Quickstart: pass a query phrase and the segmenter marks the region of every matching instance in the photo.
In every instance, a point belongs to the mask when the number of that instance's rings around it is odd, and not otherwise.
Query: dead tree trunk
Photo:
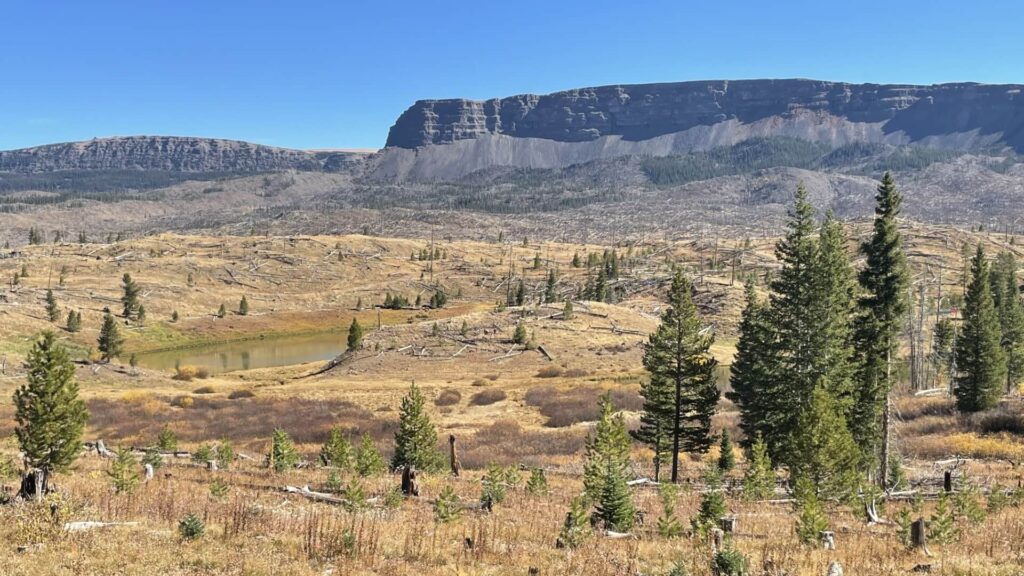
[[[731,534],[735,533],[737,525],[737,517],[733,515],[728,516],[724,516],[719,519],[719,526],[722,531],[727,534]]]
[[[945,492],[949,493],[953,492],[953,486],[952,471],[948,470],[944,472],[943,487]]]
[[[911,542],[911,546],[914,548],[923,550],[926,554],[930,556],[927,546],[927,538],[925,521],[923,518],[919,518],[912,523],[910,528]]]
[[[18,494],[18,498],[29,500],[38,498],[49,492],[48,475],[48,471],[41,469],[34,469],[27,472],[22,478]]]
[[[402,473],[401,490],[404,495],[418,497],[420,493],[417,478],[417,473],[414,466],[405,466]]]
[[[821,534],[822,547],[826,550],[836,550],[835,537],[834,532],[830,531],[822,531]]]
[[[456,438],[453,434],[449,436],[450,452],[450,462],[451,472],[454,477],[460,477],[461,465],[457,452],[456,443]]]

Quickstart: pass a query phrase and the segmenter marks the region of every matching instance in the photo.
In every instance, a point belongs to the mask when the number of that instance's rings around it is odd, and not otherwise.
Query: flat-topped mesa
[[[640,141],[722,123],[757,125],[759,133],[771,133],[774,118],[782,129],[794,133],[794,122],[816,125],[808,139],[841,144],[852,140],[910,142],[939,138],[939,145],[961,147],[1002,144],[1024,153],[1024,98],[1021,94],[1022,85],[944,84],[931,86],[858,84],[798,79],[778,80],[729,80],[609,86],[576,89],[545,95],[521,95],[483,101],[459,99],[418,101],[401,115],[389,132],[387,147],[412,148],[474,139],[489,135],[543,139],[561,142],[589,142],[605,136],[618,136],[627,141]],[[943,138],[952,134],[965,135],[957,139]]]
[[[0,151],[0,172],[36,173],[63,170],[158,170],[182,172],[265,172],[291,169],[302,170],[318,170],[322,168],[322,160],[315,154],[305,151],[273,147],[232,140],[166,136],[133,136],[127,137],[100,138],[87,141],[55,144],[8,151]]]

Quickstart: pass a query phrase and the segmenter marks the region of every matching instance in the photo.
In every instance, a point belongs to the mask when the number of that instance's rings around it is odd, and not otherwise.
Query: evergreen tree
[[[425,410],[425,399],[413,381],[407,395],[402,399],[399,414],[399,428],[395,435],[395,450],[391,464],[392,470],[405,466],[414,466],[420,470],[435,471],[443,466],[443,458],[437,447],[437,436],[435,428]]]
[[[161,451],[172,452],[176,451],[178,447],[177,437],[171,429],[165,425],[161,430],[158,436],[157,442],[157,446]]]
[[[665,538],[676,538],[682,535],[683,529],[682,525],[676,515],[676,502],[678,494],[678,486],[673,484],[662,484],[659,488],[659,496],[662,506],[662,514],[659,516],[657,526],[658,534]]]
[[[439,523],[446,523],[458,519],[461,514],[462,508],[459,497],[451,485],[445,485],[434,502],[433,508],[435,521]]]
[[[346,470],[351,466],[353,455],[353,447],[340,428],[335,427],[331,429],[328,439],[321,449],[320,454],[321,462],[325,465]]]
[[[348,350],[352,351],[360,349],[363,337],[363,329],[355,317],[351,322],[348,333],[347,342]]]
[[[140,480],[138,470],[139,464],[131,450],[127,448],[121,448],[116,451],[114,460],[111,465],[111,469],[107,473],[110,478],[116,493],[122,493],[127,494],[133,492],[138,485]]]
[[[771,374],[776,365],[774,346],[775,333],[768,306],[758,299],[753,282],[748,280],[745,288],[746,302],[739,328],[740,335],[736,345],[736,353],[730,368],[731,375],[730,380],[731,390],[725,394],[738,407],[740,414],[740,427],[745,433],[744,444],[750,446],[756,437],[780,437],[784,432],[782,426],[787,416],[772,405],[781,395],[778,389],[781,383]]]
[[[883,486],[887,484],[887,466],[889,446],[890,394],[893,384],[892,368],[895,354],[898,350],[898,336],[903,327],[903,319],[908,309],[907,290],[910,278],[897,220],[901,210],[902,198],[890,173],[886,172],[877,190],[872,237],[860,247],[860,251],[866,258],[865,266],[858,275],[858,281],[863,294],[858,300],[859,310],[855,331],[855,346],[859,368],[849,424],[855,440],[866,457],[874,461],[879,471],[879,483]]]
[[[575,252],[572,259],[571,266],[574,268],[580,268],[582,265],[579,254],[578,252]]]
[[[122,353],[123,339],[120,335],[117,322],[111,314],[107,313],[104,317],[103,323],[98,337],[97,346],[102,355],[102,359],[107,362],[118,356]]]
[[[289,435],[283,429],[275,429],[272,434],[271,445],[270,451],[268,455],[268,461],[271,469],[277,472],[283,472],[292,469],[298,464],[300,457]]]
[[[572,320],[574,313],[573,305],[571,300],[566,300],[566,301],[563,307],[562,318],[564,320]]]
[[[829,392],[827,385],[821,384],[814,391],[808,405],[801,410],[791,441],[794,451],[789,464],[792,478],[807,478],[816,491],[829,497],[844,498],[854,493],[859,486],[859,468],[861,461],[861,454],[847,426],[838,404]]]
[[[955,332],[956,328],[951,320],[947,318],[943,318],[936,322],[933,328],[933,334],[932,355],[931,359],[937,373],[950,377],[954,365],[953,360],[954,355],[953,350],[953,345],[955,338]]]
[[[705,473],[706,490],[702,496],[697,513],[691,521],[693,531],[705,536],[711,527],[716,527],[721,517],[725,515],[727,510],[722,485],[720,472],[716,466],[709,466]]]
[[[605,459],[604,464],[604,472],[602,480],[602,489],[596,504],[596,517],[602,521],[606,529],[621,532],[627,532],[632,529],[635,521],[636,511],[624,471],[612,459]]]
[[[134,281],[129,273],[124,273],[122,280],[122,287],[123,293],[121,300],[123,307],[123,316],[126,318],[133,318],[139,305],[139,296],[141,289]]]
[[[709,351],[714,339],[709,330],[702,326],[690,294],[691,286],[680,271],[675,272],[669,294],[669,308],[662,314],[660,326],[650,337],[645,347],[644,366],[650,374],[650,380],[642,391],[645,399],[645,412],[651,434],[660,426],[671,437],[672,481],[678,481],[678,460],[680,450],[703,453],[710,447],[712,440],[710,434],[711,419],[720,396],[714,373],[717,362]]]
[[[249,305],[247,299],[245,295],[243,295],[239,303],[238,310],[239,315],[244,316],[248,314],[249,310]]]
[[[234,452],[232,443],[227,439],[222,439],[215,448],[214,453],[214,459],[217,463],[220,469],[226,470],[230,468],[234,460]]]
[[[829,211],[826,215],[819,234],[819,242],[815,274],[816,288],[814,327],[810,334],[817,339],[812,346],[819,351],[812,372],[815,376],[827,378],[830,393],[839,404],[844,417],[852,404],[853,380],[855,369],[855,359],[853,335],[855,277],[847,247],[848,240],[842,225]]]
[[[531,495],[546,495],[548,492],[548,484],[543,468],[534,468],[525,486],[526,492]]]
[[[516,344],[526,344],[528,340],[528,335],[527,331],[525,327],[522,323],[517,323],[514,331],[513,338],[513,342]]]
[[[609,301],[609,295],[607,283],[607,273],[604,267],[600,267],[598,274],[594,284],[593,291],[591,296],[592,300],[600,302],[605,302]]]
[[[368,434],[363,433],[359,447],[356,449],[355,458],[355,464],[356,472],[362,477],[371,476],[383,472],[385,469],[384,459]]]
[[[521,279],[518,284],[516,290],[514,294],[514,301],[511,305],[519,306],[523,306],[526,301],[526,289],[524,281]]]
[[[720,455],[718,461],[718,469],[724,474],[729,472],[735,467],[736,461],[732,443],[727,429],[723,429],[720,438]]]
[[[963,412],[976,412],[994,407],[998,402],[1005,383],[1007,371],[1005,352],[1000,345],[1001,333],[998,314],[992,298],[988,267],[983,246],[979,243],[971,265],[971,279],[965,299],[964,316],[961,334],[956,343],[956,360],[955,393],[958,409]]]
[[[554,270],[550,269],[548,274],[544,297],[545,303],[552,303],[558,301],[557,284],[557,278]]]
[[[999,314],[1002,339],[1001,344],[1007,359],[1007,373],[1006,392],[1011,392],[1024,375],[1024,307],[1021,302],[1017,271],[1017,263],[1013,253],[1004,251],[998,255],[990,274],[994,304]]]
[[[141,323],[145,321],[146,317],[146,311],[144,305],[140,304],[136,311],[136,317],[137,321]]]
[[[589,500],[593,502],[599,501],[604,493],[606,480],[616,480],[620,476],[625,478],[630,464],[630,442],[623,415],[615,413],[609,392],[600,397],[600,417],[592,434],[588,437],[585,445],[584,488]]]
[[[775,475],[766,444],[762,437],[758,434],[751,448],[750,464],[744,476],[743,487],[743,496],[749,500],[763,500],[769,498],[773,495],[775,487]]]
[[[558,538],[558,543],[563,546],[570,548],[575,548],[582,544],[585,539],[590,535],[590,524],[588,521],[587,509],[590,507],[585,495],[578,495],[570,501],[570,508],[567,514]]]
[[[81,331],[81,314],[73,310],[68,312],[66,323],[66,327],[68,332],[75,333]]]
[[[171,316],[171,322],[176,322],[179,320],[180,316],[177,310],[173,310]]]
[[[68,470],[81,451],[81,439],[88,416],[84,402],[78,398],[78,386],[74,378],[75,371],[64,348],[58,344],[52,332],[44,332],[41,339],[34,344],[27,357],[27,381],[16,390],[13,396],[16,426],[15,433],[27,467],[42,470],[42,489],[44,493],[48,490],[48,478],[52,473]]]
[[[817,490],[810,478],[803,476],[797,478],[794,493],[798,516],[795,528],[798,537],[804,545],[816,545],[819,541],[822,532],[828,529],[828,519],[819,499]]]
[[[222,303],[221,303],[216,314],[217,318],[223,318],[225,317],[227,313],[226,306]]]
[[[46,297],[46,308],[49,319],[52,322],[57,322],[59,319],[61,314],[52,290],[47,288]]]

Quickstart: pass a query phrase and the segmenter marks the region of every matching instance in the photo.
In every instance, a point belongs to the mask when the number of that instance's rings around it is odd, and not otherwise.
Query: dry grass
[[[617,410],[635,411],[642,407],[642,399],[635,388],[623,388],[619,387],[607,388],[584,386],[565,389],[547,385],[531,388],[524,397],[528,405],[535,406],[546,419],[545,426],[552,427],[563,427],[596,420],[599,415],[598,397],[606,391],[610,392],[613,405]]]

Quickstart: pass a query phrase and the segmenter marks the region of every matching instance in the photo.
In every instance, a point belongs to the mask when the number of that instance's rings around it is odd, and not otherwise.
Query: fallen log
[[[103,528],[123,526],[137,526],[139,522],[109,522],[87,521],[76,521],[63,524],[63,530],[70,532],[75,532]]]

